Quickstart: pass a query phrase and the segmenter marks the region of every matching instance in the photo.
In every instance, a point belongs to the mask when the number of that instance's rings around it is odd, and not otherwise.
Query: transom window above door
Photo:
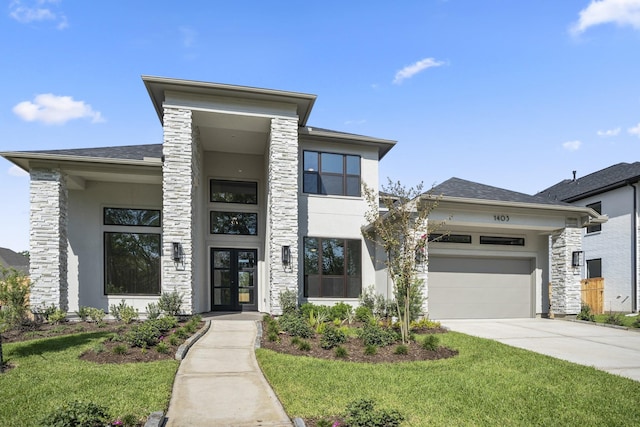
[[[303,151],[303,192],[310,194],[318,194],[352,196],[358,197],[361,195],[360,184],[361,169],[360,160],[360,156],[312,151]]]
[[[216,179],[210,179],[210,201],[213,202],[229,203],[246,204],[258,204],[258,197],[257,182],[245,181],[236,181]]]

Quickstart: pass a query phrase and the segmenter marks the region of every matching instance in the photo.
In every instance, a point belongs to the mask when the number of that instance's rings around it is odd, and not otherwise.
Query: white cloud
[[[582,143],[578,140],[573,140],[575,141],[568,141],[562,144],[563,148],[568,151],[576,151],[581,147]]]
[[[605,130],[599,130],[597,131],[597,135],[603,137],[609,137],[616,136],[620,133],[621,129],[620,127],[617,128]]]
[[[63,13],[55,12],[48,5],[57,5],[60,0],[30,0],[26,1],[22,0],[13,0],[9,6],[9,16],[17,21],[21,23],[27,23],[47,21],[52,21],[57,24],[56,28],[61,30],[68,27],[68,21],[66,17]]]
[[[71,96],[58,96],[50,94],[40,94],[35,97],[33,102],[29,101],[23,101],[13,107],[13,112],[25,121],[37,121],[49,124],[63,124],[70,120],[84,118],[90,118],[92,123],[105,122],[100,112],[94,111],[91,106],[83,101],[75,101]]]
[[[578,35],[593,26],[610,23],[613,23],[619,26],[630,26],[636,29],[640,30],[640,0],[592,0],[590,4],[584,9],[579,12],[579,20],[571,26],[570,31],[573,35]]]
[[[179,30],[182,36],[182,42],[184,47],[188,48],[192,47],[195,42],[197,34],[197,32],[191,28],[189,27],[180,27]]]
[[[28,173],[19,167],[15,165],[12,165],[8,170],[8,174],[12,176],[21,177],[30,175]]]
[[[638,136],[640,139],[640,123],[638,123],[635,127],[629,128],[628,131],[629,134]]]
[[[434,67],[438,67],[444,65],[444,62],[435,60],[434,58],[424,58],[411,65],[407,66],[400,70],[396,72],[393,82],[393,84],[401,84],[403,80],[413,77],[416,74],[429,68]]]
[[[362,119],[358,120],[348,120],[343,123],[346,125],[360,125],[366,123],[366,121],[365,119]]]

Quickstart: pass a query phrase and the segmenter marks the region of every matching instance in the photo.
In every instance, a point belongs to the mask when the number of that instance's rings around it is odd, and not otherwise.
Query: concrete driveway
[[[495,340],[508,345],[525,349],[583,365],[590,366],[614,374],[640,381],[640,332],[619,329],[563,320],[541,319],[515,319],[481,320],[453,319],[440,322],[451,330],[474,336]]]

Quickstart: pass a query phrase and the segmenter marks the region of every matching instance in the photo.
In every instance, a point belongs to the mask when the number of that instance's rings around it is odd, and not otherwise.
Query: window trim
[[[303,150],[302,155],[302,192],[306,194],[336,196],[351,197],[362,197],[362,155],[345,153],[311,150]],[[342,173],[330,172],[322,172],[322,154],[329,155],[337,155],[342,157]],[[342,177],[342,190],[340,194],[322,192],[322,176],[333,177]],[[317,154],[317,170],[306,170],[304,162],[305,153],[313,153]],[[307,176],[315,176],[317,182],[315,192],[310,192],[305,190],[305,180]],[[358,158],[358,174],[352,174],[348,173],[348,157]],[[357,178],[359,182],[357,194],[348,194],[348,186],[349,178]]]
[[[585,265],[586,272],[585,270],[586,279],[587,278],[601,278],[603,277],[602,266],[602,258],[594,258],[592,259],[586,260]],[[594,262],[597,261],[600,263],[600,276],[590,276],[589,273],[589,263]]]
[[[223,179],[221,178],[209,178],[209,202],[212,203],[233,204],[240,205],[248,205],[250,206],[259,204],[259,189],[258,182],[254,180]],[[214,182],[234,183],[248,184],[252,184],[255,188],[255,202],[245,202],[229,201],[213,200],[213,186]]]
[[[357,278],[359,281],[359,295],[362,291],[362,239],[328,237],[303,236],[303,295],[305,298],[350,299],[358,298],[348,296],[349,279]],[[343,242],[344,253],[343,266],[343,275],[322,274],[322,244],[323,240],[339,240]],[[317,274],[308,274],[305,270],[306,264],[305,260],[307,243],[307,239],[316,239],[318,246],[318,255]],[[342,296],[324,296],[322,282],[324,278],[342,278],[343,291]],[[348,268],[349,261],[348,254],[348,249],[349,242],[357,242],[359,250],[359,263],[358,261],[359,270],[357,275],[348,275]],[[318,296],[309,296],[309,276],[317,277],[319,281],[320,287]]]

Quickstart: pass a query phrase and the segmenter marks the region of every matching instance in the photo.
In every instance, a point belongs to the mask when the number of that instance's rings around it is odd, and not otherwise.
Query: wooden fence
[[[604,278],[592,278],[590,279],[585,279],[581,280],[581,299],[584,304],[588,304],[593,314],[604,314]]]

